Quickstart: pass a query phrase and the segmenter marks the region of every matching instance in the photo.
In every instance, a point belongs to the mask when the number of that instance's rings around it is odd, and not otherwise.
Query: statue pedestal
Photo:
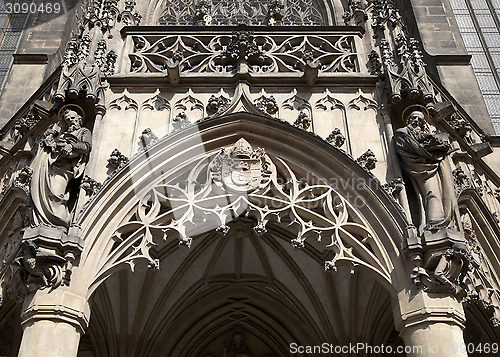
[[[443,228],[435,232],[428,231],[424,231],[422,236],[424,245],[428,247],[437,247],[441,245],[449,246],[455,243],[466,243],[464,233],[453,229],[447,228]]]
[[[83,249],[83,241],[80,237],[73,235],[68,235],[63,228],[57,228],[41,226],[26,228],[23,235],[23,241],[31,241],[40,246],[57,249],[61,251],[65,251],[71,249],[81,252]]]
[[[72,268],[83,249],[83,243],[82,239],[75,235],[69,235],[65,233],[65,230],[57,228],[40,226],[32,228],[27,228],[24,232],[21,244],[21,254],[17,261],[20,269],[24,271],[22,285],[24,285],[23,294],[28,294],[40,288],[48,288],[54,289],[62,285],[69,285]]]

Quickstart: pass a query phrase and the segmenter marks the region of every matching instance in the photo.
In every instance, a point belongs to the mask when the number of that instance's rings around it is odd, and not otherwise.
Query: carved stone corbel
[[[180,62],[182,61],[183,57],[182,52],[177,52],[177,51],[172,54],[172,58],[167,58],[165,64],[165,69],[167,73],[167,76],[169,80],[171,85],[176,85],[179,83],[180,79]]]
[[[441,249],[431,250],[424,254],[419,252],[410,255],[411,260],[415,266],[411,275],[412,279],[417,286],[422,287],[424,291],[431,292],[439,292],[450,293],[459,299],[463,299],[466,295],[465,287],[463,280],[473,259],[469,253],[464,243],[454,243],[451,248],[446,247]]]
[[[303,77],[307,85],[312,87],[316,82],[318,77],[319,69],[321,65],[320,61],[315,61],[308,59],[306,61],[305,59],[305,64]]]
[[[8,298],[14,296],[20,298],[37,290],[48,288],[52,290],[62,285],[69,285],[73,265],[74,265],[83,249],[83,240],[77,236],[65,234],[61,229],[49,227],[40,226],[32,228],[26,228],[22,240],[20,249],[17,257],[11,265],[12,272],[7,293]]]

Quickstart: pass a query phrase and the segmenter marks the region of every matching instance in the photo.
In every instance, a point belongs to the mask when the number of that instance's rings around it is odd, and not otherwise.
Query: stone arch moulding
[[[276,224],[287,219],[296,238],[291,241],[297,246],[311,244],[321,237],[320,244],[326,255],[325,266],[335,269],[334,265],[348,264],[352,269],[363,269],[372,274],[393,295],[408,284],[409,279],[400,249],[407,223],[399,207],[385,192],[378,181],[356,164],[354,160],[317,137],[279,121],[250,113],[234,113],[199,123],[169,135],[133,158],[130,163],[113,176],[82,213],[79,220],[85,243],[79,266],[73,273],[73,277],[85,291],[79,293],[88,296],[109,276],[121,268],[143,261],[154,267],[157,263],[151,255],[150,248],[166,239],[171,242],[176,236],[182,244],[189,245],[192,236],[196,237],[195,223],[214,222],[207,229],[215,229],[223,235],[231,218],[247,213],[256,220],[255,231],[265,232],[266,224]],[[248,175],[241,186],[238,177],[246,171]],[[238,165],[227,165],[230,159],[235,159]],[[330,186],[321,178],[330,178]]]

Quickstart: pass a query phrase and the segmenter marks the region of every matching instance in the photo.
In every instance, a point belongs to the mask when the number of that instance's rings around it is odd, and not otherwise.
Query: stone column
[[[85,298],[79,296],[65,291],[56,290],[49,293],[45,289],[36,292],[34,296],[26,300],[23,309],[22,319],[23,333],[21,344],[18,357],[56,357],[60,356],[68,357],[77,356],[79,342],[80,338],[88,324],[88,318],[90,314],[89,306]]]
[[[401,310],[395,313],[396,326],[405,343],[408,357],[467,357],[466,347],[463,336],[465,317],[463,309],[461,305],[454,297],[443,294],[428,294],[420,290],[415,296],[411,296],[406,292],[399,294],[399,307]]]

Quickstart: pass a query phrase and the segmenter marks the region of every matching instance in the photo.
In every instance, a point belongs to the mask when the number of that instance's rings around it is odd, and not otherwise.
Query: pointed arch
[[[107,182],[79,218],[83,236],[86,241],[79,268],[74,271],[74,279],[83,279],[82,286],[88,286],[90,294],[108,276],[121,268],[124,262],[133,267],[136,261],[145,261],[151,265],[155,264],[148,251],[158,237],[140,240],[141,244],[131,244],[136,237],[130,236],[129,232],[115,234],[120,222],[129,221],[132,228],[140,215],[145,223],[153,210],[158,214],[165,213],[167,208],[153,204],[148,193],[155,185],[166,183],[179,176],[186,167],[190,170],[208,154],[212,155],[230,146],[243,137],[255,148],[260,148],[273,157],[274,164],[281,165],[280,170],[301,172],[326,182],[340,193],[343,204],[350,207],[344,214],[345,219],[353,220],[338,239],[349,241],[349,248],[337,246],[329,256],[333,263],[347,263],[353,269],[364,269],[372,273],[385,288],[393,293],[407,284],[408,278],[400,248],[407,222],[400,208],[385,192],[378,181],[354,162],[352,158],[313,135],[293,127],[286,123],[259,115],[247,113],[233,113],[212,119],[201,121],[196,125],[176,132],[166,137],[145,151],[139,153],[125,166]],[[314,221],[318,219],[324,223],[337,218],[318,215],[320,205],[310,210],[298,208],[305,216],[299,233],[315,231],[308,228],[307,217]],[[304,244],[307,237],[300,234],[293,240],[299,245]],[[328,205],[332,215],[339,209],[324,201],[323,206]],[[119,254],[129,257],[115,266]],[[264,232],[266,222],[260,221],[263,225],[255,228]],[[323,250],[329,241],[324,237]],[[367,235],[363,231],[367,229],[371,232]],[[353,248],[357,253],[349,255]],[[129,242],[128,246],[122,245],[125,241]],[[321,185],[324,190],[329,185]],[[142,207],[137,211],[133,207]],[[119,253],[117,247],[123,247]],[[187,235],[181,242],[186,241]]]

